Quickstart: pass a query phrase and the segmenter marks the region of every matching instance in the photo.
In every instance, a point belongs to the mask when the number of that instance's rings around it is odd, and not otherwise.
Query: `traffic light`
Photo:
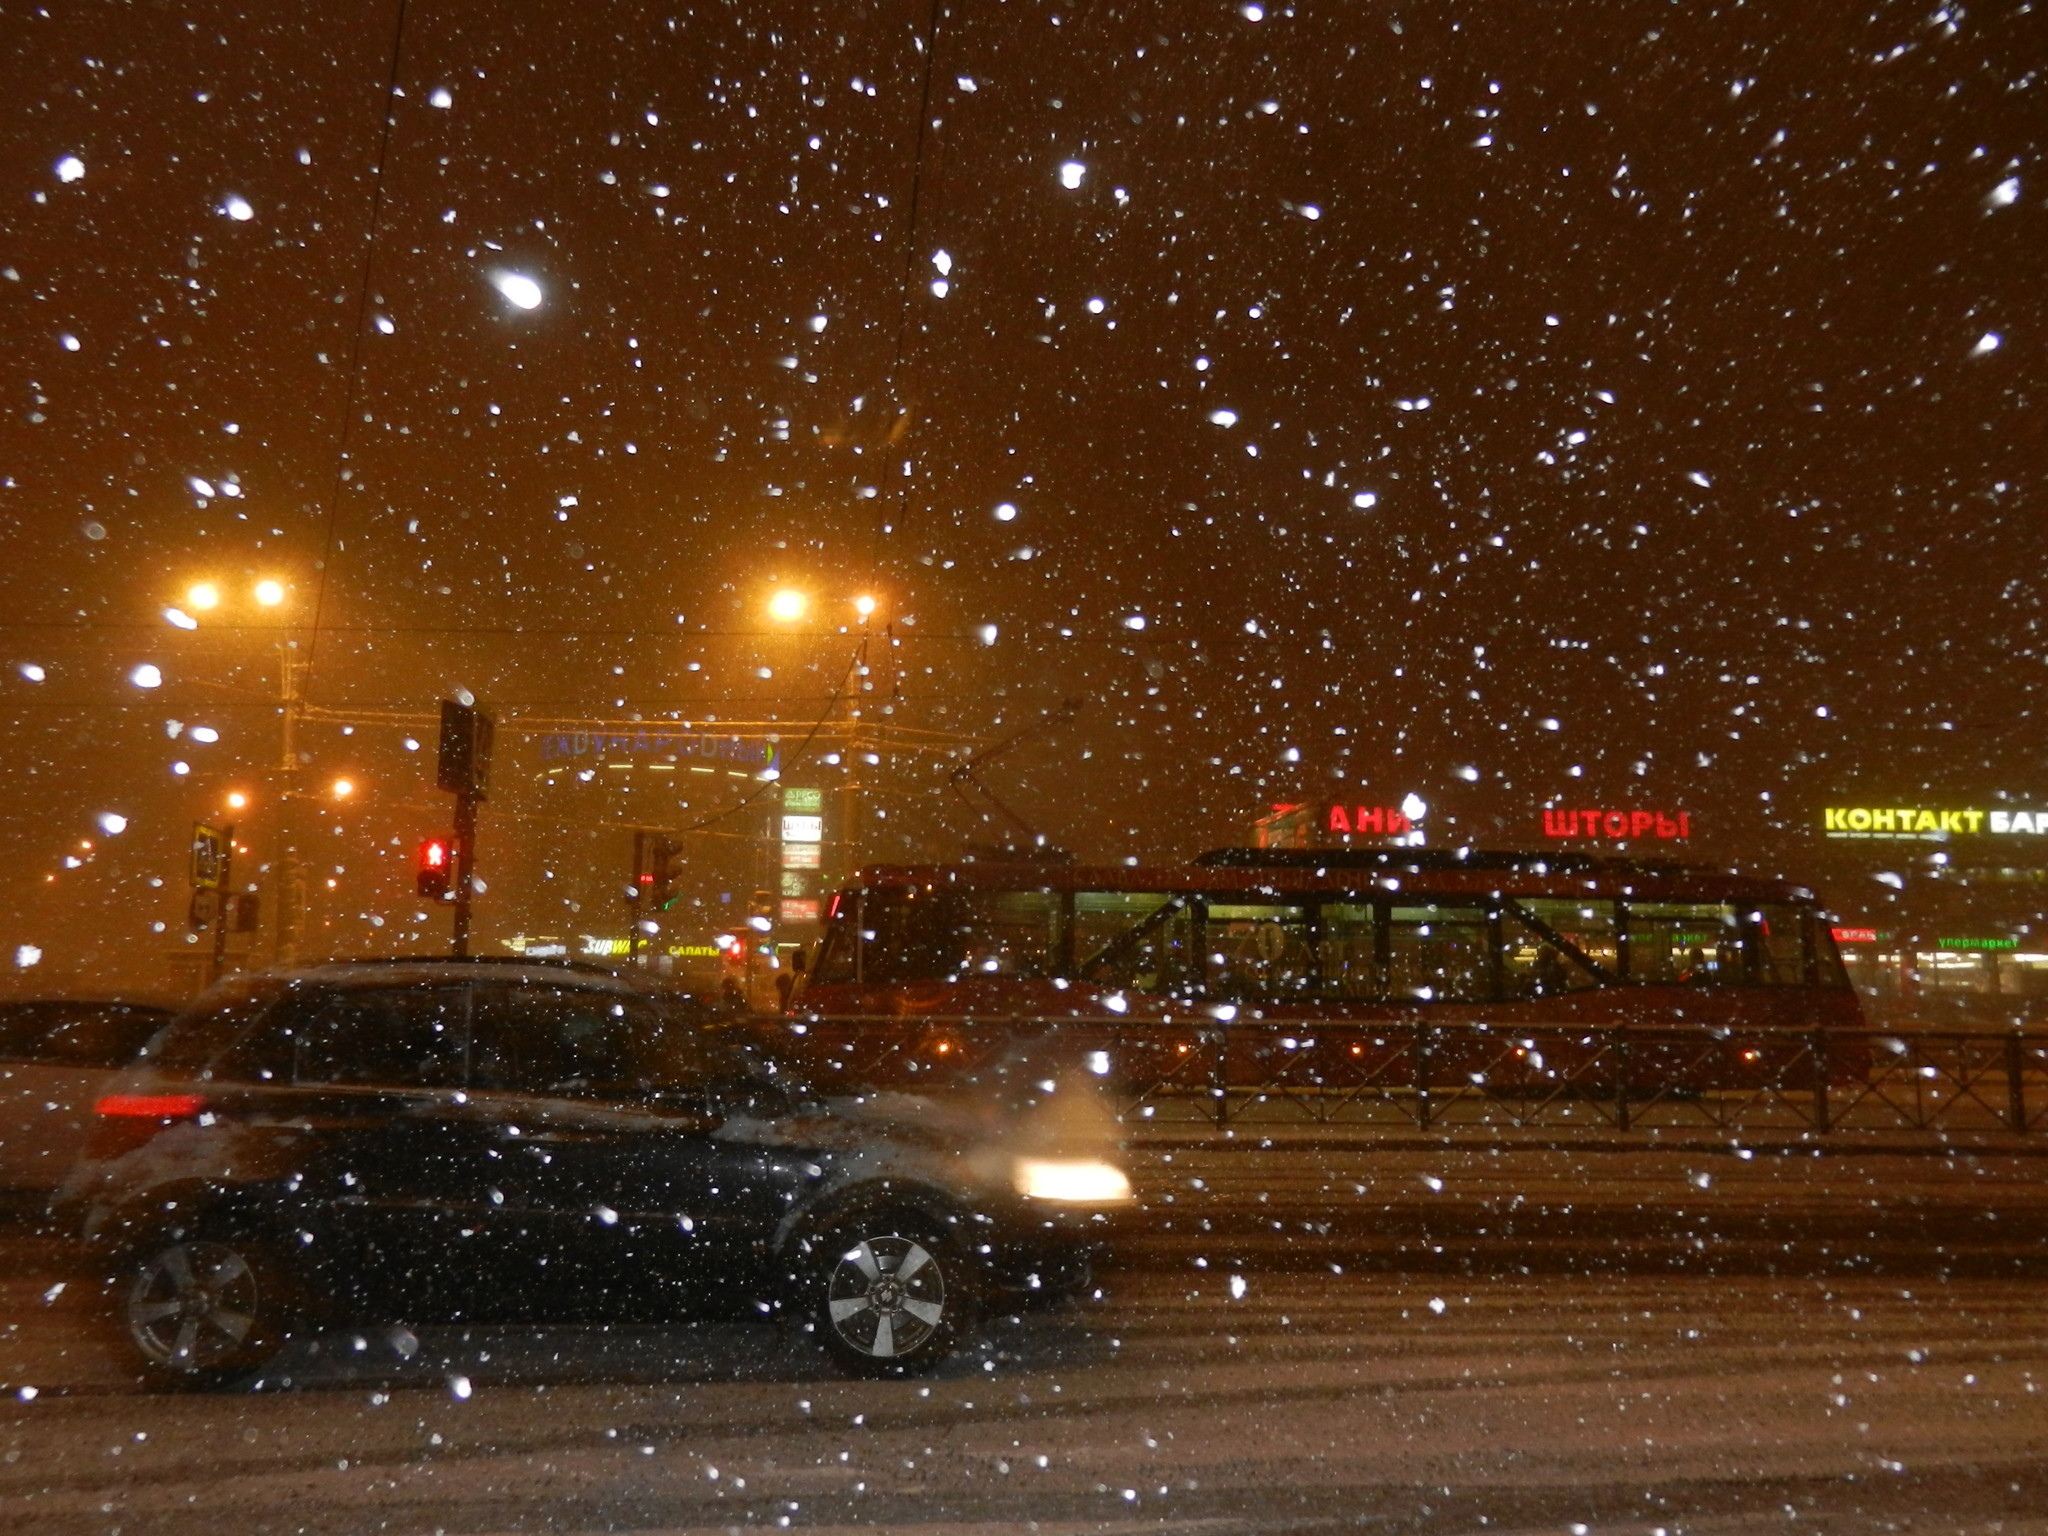
[[[496,718],[474,706],[444,699],[441,706],[441,730],[437,760],[437,788],[480,801],[486,798]]]
[[[647,909],[651,911],[668,911],[676,899],[674,885],[680,846],[667,836],[654,836],[649,842],[649,866],[647,883],[643,887],[647,897]]]
[[[416,882],[419,896],[431,900],[443,900],[449,891],[453,861],[453,849],[449,839],[431,838],[419,844],[416,871]]]
[[[679,868],[680,844],[664,834],[636,833],[634,847],[635,865],[631,882],[627,888],[627,899],[634,903],[638,915],[643,918],[672,907],[676,898],[674,880]]]

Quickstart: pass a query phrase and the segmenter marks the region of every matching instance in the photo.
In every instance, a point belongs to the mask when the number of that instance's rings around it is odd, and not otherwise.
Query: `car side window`
[[[108,1069],[130,1062],[169,1016],[162,1011],[119,1004],[71,1003],[26,1003],[0,1011],[0,1059],[88,1069]]]
[[[463,1079],[467,1037],[464,989],[457,987],[349,989],[313,998],[293,1022],[297,1041],[295,1077],[299,1083],[398,1087],[459,1087]]]
[[[625,994],[589,989],[502,986],[477,989],[469,1082],[475,1088],[561,1097],[638,1097],[657,1090],[700,1087],[704,1080],[702,1053],[690,1048],[691,1030],[681,1023],[668,1023],[646,1000]]]
[[[50,1064],[93,1069],[108,1069],[128,1064],[163,1023],[162,1014],[116,1006],[82,1007],[54,1018],[36,1053]]]

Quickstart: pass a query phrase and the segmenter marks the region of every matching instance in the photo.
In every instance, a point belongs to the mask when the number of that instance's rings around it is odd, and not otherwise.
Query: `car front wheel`
[[[841,1366],[859,1376],[910,1375],[929,1370],[948,1357],[971,1328],[977,1292],[971,1260],[959,1238],[944,1225],[915,1213],[883,1210],[863,1219],[842,1222],[811,1244],[810,1325]]]
[[[116,1304],[119,1328],[149,1383],[163,1387],[205,1387],[226,1381],[261,1366],[286,1335],[294,1310],[292,1289],[281,1266],[261,1247],[243,1239],[164,1238],[138,1249],[119,1278]]]

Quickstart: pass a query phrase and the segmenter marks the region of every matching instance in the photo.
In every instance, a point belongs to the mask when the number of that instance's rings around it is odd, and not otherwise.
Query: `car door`
[[[504,1180],[494,1218],[532,1280],[574,1285],[596,1300],[658,1283],[689,1299],[715,1302],[750,1259],[783,1207],[788,1182],[780,1164],[762,1147],[728,1137],[715,1096],[713,1046],[699,1031],[639,995],[599,988],[481,984],[476,991],[470,1077],[472,1108],[491,1128]]]
[[[295,1107],[317,1130],[301,1174],[308,1195],[326,1205],[338,1235],[356,1252],[367,1292],[396,1300],[408,1310],[460,1305],[492,1266],[482,1212],[488,1205],[487,1138],[464,1101],[463,1084],[468,1031],[468,988],[451,984],[324,989],[293,1001]]]

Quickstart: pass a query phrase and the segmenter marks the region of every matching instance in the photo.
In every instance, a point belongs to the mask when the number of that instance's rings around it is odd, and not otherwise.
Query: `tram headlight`
[[[1110,1204],[1131,1200],[1132,1187],[1124,1171],[1111,1163],[1090,1159],[1017,1159],[1014,1172],[1014,1187],[1025,1198],[1072,1204]]]

